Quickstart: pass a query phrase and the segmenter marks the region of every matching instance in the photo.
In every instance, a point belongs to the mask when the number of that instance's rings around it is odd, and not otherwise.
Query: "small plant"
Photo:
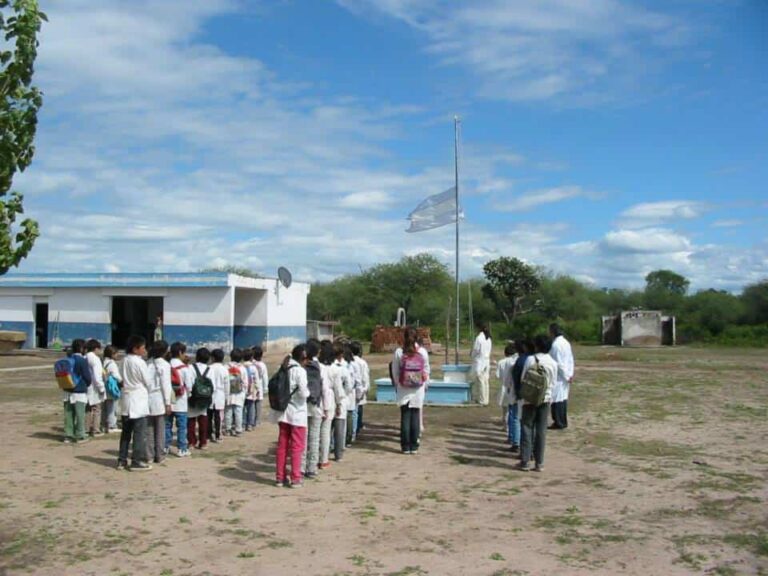
[[[494,553],[490,555],[490,559],[496,561],[504,561],[505,559],[503,555],[497,552],[494,552]]]
[[[244,552],[240,552],[237,556],[239,558],[254,558],[255,556],[255,552],[245,551]]]

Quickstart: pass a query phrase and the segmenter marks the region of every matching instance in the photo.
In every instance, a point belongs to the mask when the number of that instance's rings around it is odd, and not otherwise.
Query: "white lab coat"
[[[233,367],[239,370],[242,383],[242,390],[240,393],[234,394],[228,391],[226,404],[243,407],[245,402],[249,379],[247,369],[242,365],[238,363],[230,363],[227,368],[227,370]],[[229,379],[229,372],[228,377]]]
[[[91,351],[86,354],[86,358],[91,372],[91,384],[87,389],[88,405],[96,405],[102,403],[106,397],[106,390],[104,380],[104,370],[101,359],[95,352]]]
[[[173,391],[172,393],[173,400],[172,407],[173,412],[184,413],[188,412],[188,399],[195,381],[195,374],[193,369],[178,358],[172,358],[170,361],[170,366],[179,370],[181,379],[185,387],[185,391],[182,395],[177,397]]]
[[[174,394],[172,390],[171,381],[170,364],[163,358],[156,358],[150,360],[147,364],[147,370],[149,378],[149,415],[154,416],[165,415],[167,407],[172,405]]]
[[[332,364],[328,365],[326,371],[330,385],[330,393],[326,397],[328,405],[326,409],[331,417],[342,419],[346,419],[347,405],[347,389],[349,386],[349,374],[341,360],[335,360]]]
[[[370,388],[370,369],[368,363],[361,357],[355,355],[354,360],[357,365],[357,369],[361,379],[359,388],[357,390],[357,405],[363,405],[367,404],[367,394]]]
[[[555,338],[549,354],[556,363],[558,367],[556,380],[553,392],[553,402],[561,402],[569,399],[570,380],[574,374],[574,359],[570,343],[562,335]]]
[[[229,395],[229,377],[227,369],[223,364],[219,363],[210,364],[210,368],[208,375],[213,385],[213,393],[211,409],[222,410],[225,408],[227,398]]]
[[[131,419],[143,418],[149,415],[149,393],[150,379],[146,363],[140,356],[128,353],[122,363],[121,372],[123,384],[122,396],[120,400],[121,414]]]
[[[513,367],[518,357],[517,353],[510,356],[506,357],[498,362],[497,366],[496,375],[500,382],[498,402],[499,406],[504,407],[512,405],[516,402],[512,372]]]
[[[309,395],[306,372],[302,366],[292,358],[289,363],[289,374],[290,390],[292,394],[290,401],[284,412],[271,411],[279,423],[286,423],[293,426],[302,427],[306,428],[308,415],[307,408],[307,399]]]

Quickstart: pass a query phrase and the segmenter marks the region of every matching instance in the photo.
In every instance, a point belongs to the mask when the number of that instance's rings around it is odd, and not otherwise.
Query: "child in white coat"
[[[171,370],[167,357],[169,353],[169,344],[163,340],[159,340],[152,343],[149,354],[150,358],[147,370],[149,378],[149,414],[147,420],[147,461],[152,460],[156,463],[162,463],[168,451],[165,444],[165,437],[166,433],[165,418],[171,415],[174,396],[171,383]]]
[[[222,438],[222,427],[223,415],[226,405],[227,398],[229,395],[229,374],[227,368],[223,364],[225,356],[223,349],[214,349],[211,353],[212,361],[208,376],[211,380],[214,388],[212,404],[208,411],[209,429],[209,439],[215,443],[220,442]]]
[[[243,410],[245,403],[249,379],[247,370],[241,363],[243,356],[242,351],[235,347],[230,353],[230,361],[227,367],[229,384],[226,404],[225,409],[225,434],[233,436],[241,436],[243,428]]]
[[[88,363],[91,374],[91,385],[87,390],[88,402],[86,417],[86,430],[90,437],[93,437],[105,433],[101,426],[101,417],[102,405],[106,397],[106,391],[104,379],[104,370],[100,356],[102,352],[102,345],[97,339],[89,339],[86,344],[86,359]]]

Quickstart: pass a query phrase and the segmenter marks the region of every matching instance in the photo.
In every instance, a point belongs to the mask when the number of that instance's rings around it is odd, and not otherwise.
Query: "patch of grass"
[[[417,500],[432,500],[436,502],[448,502],[444,498],[443,499],[437,491],[424,491],[417,495]]]
[[[364,556],[360,555],[354,555],[347,558],[349,560],[356,566],[361,567],[365,565],[367,560]]]
[[[274,549],[289,548],[294,546],[290,541],[278,539],[274,539],[267,542],[266,547],[270,549]]]
[[[756,533],[731,534],[724,536],[724,541],[729,544],[738,548],[748,549],[753,553],[758,556],[768,557],[768,532],[761,531]]]
[[[734,498],[722,499],[714,499],[702,498],[695,512],[699,515],[715,519],[723,519],[735,513],[740,508],[745,505],[752,503],[759,503],[761,499],[754,497],[741,495]]]
[[[164,569],[160,572],[160,576],[172,576],[174,573],[173,569],[167,568],[165,569]]]
[[[728,565],[718,565],[710,572],[717,576],[737,576],[738,572],[732,567]]]
[[[490,555],[490,559],[496,561],[504,561],[505,559],[503,555],[497,552],[494,552],[494,553]]]
[[[357,516],[364,522],[371,518],[377,517],[378,512],[376,507],[371,504],[368,504],[362,508],[356,511]]]
[[[257,555],[253,552],[247,551],[242,552],[238,553],[237,557],[240,558],[253,558]]]
[[[451,454],[450,457],[453,462],[459,464],[465,465],[472,464],[474,460],[471,458],[458,454]]]
[[[423,576],[429,573],[424,570],[418,565],[415,566],[407,566],[398,571],[394,572],[387,573],[386,576]]]
[[[189,524],[190,522],[189,518],[185,516],[181,516],[183,517],[179,517],[178,522],[182,524]]]
[[[672,444],[659,440],[643,440],[624,437],[606,431],[594,433],[588,436],[588,443],[595,447],[611,451],[626,456],[637,458],[656,458],[661,457],[675,459],[686,459],[698,452],[690,446]]]
[[[565,514],[562,515],[537,517],[534,522],[535,527],[546,529],[555,529],[559,527],[575,527],[583,524],[583,519],[578,515],[579,509],[573,505],[567,509]]]
[[[48,500],[43,503],[43,508],[48,509],[58,508],[63,500]]]

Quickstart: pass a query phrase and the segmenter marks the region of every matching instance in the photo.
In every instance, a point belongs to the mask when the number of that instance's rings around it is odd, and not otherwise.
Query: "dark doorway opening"
[[[35,305],[35,347],[40,348],[48,348],[48,316],[49,308],[47,303],[39,303]]]
[[[144,337],[148,344],[152,342],[157,318],[163,316],[163,297],[112,297],[112,345],[123,348],[131,335],[140,335]]]

